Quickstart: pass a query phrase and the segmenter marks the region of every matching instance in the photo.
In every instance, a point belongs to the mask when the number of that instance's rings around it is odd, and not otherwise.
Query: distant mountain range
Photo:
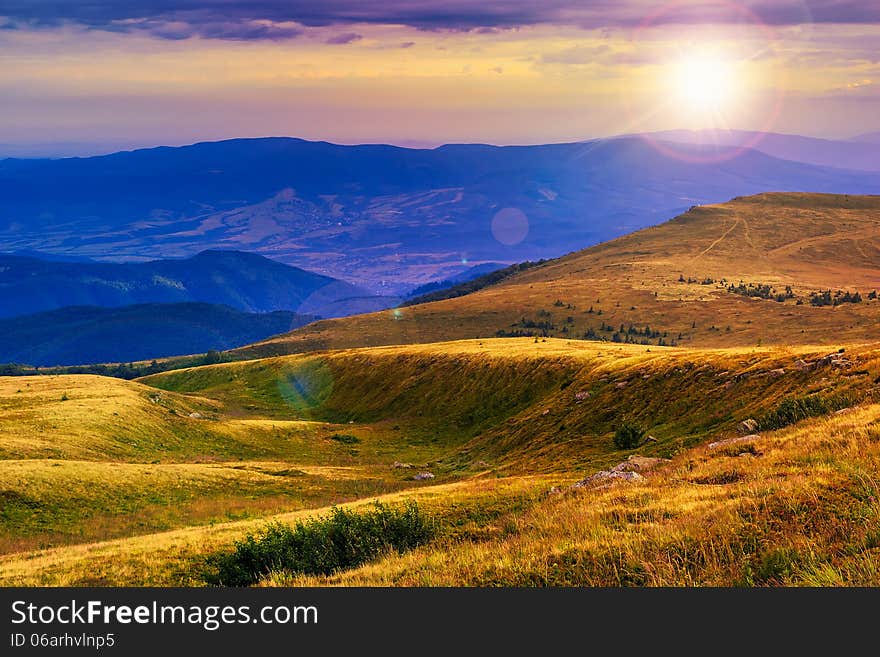
[[[239,252],[205,251],[187,259],[115,264],[111,263],[51,261],[12,255],[0,255],[0,317],[10,317],[75,306],[120,307],[134,304],[196,302],[225,305],[243,312],[262,313],[280,310],[325,317],[333,317],[390,307],[397,302],[396,298],[377,297],[351,284],[279,263],[258,255]]]
[[[846,170],[866,160],[848,156],[830,160],[834,167],[790,161],[747,148],[734,159],[713,158],[718,147],[699,144],[678,146],[684,157],[662,152],[641,137],[536,146],[447,145],[431,150],[372,145],[346,146],[284,138],[230,140],[175,148],[164,147],[89,158],[0,161],[0,251],[31,250],[109,260],[189,257],[205,249],[248,250],[369,289],[368,295],[402,295],[419,285],[456,276],[469,267],[489,262],[506,264],[556,256],[661,222],[695,205],[719,202],[738,196],[777,190],[852,193],[880,193],[880,172]],[[827,161],[830,153],[795,140],[777,148],[781,155]],[[308,306],[297,311],[327,315],[326,309]],[[864,145],[848,143],[853,154]],[[768,138],[761,142],[766,148],[777,142]],[[35,287],[38,297],[53,294]]]
[[[244,313],[227,306],[201,303],[131,305],[121,308],[71,307],[8,319],[0,319],[0,363],[18,363],[42,367],[135,361],[233,348],[302,326],[316,318],[283,311],[264,313]]]
[[[675,130],[652,133],[650,137],[671,142],[703,145],[710,148],[717,148],[720,154],[740,146],[749,147],[777,158],[822,166],[865,171],[880,172],[880,133],[863,135],[849,141],[829,140],[793,135],[734,130],[701,130],[697,131]]]
[[[880,132],[872,132],[860,135],[850,140],[850,141],[867,143],[876,144],[880,145]]]

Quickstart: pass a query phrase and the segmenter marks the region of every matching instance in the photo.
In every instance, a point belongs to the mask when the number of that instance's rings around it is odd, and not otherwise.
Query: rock
[[[551,495],[561,495],[563,491],[562,490],[562,489],[556,486],[554,486],[549,489],[548,493]]]
[[[761,436],[757,434],[750,434],[752,435],[741,436],[722,440],[709,443],[708,448],[713,449],[720,447],[748,442],[758,439]]]
[[[758,424],[756,420],[750,418],[740,422],[737,426],[737,431],[742,434],[751,434],[755,432],[758,428]]]
[[[434,474],[430,472],[422,472],[415,475],[413,479],[417,481],[429,480],[435,478]]]
[[[410,469],[415,467],[413,464],[404,462],[395,461],[392,465],[392,468],[399,469]]]
[[[625,463],[636,471],[642,472],[650,470],[663,463],[671,462],[669,459],[654,457],[646,457],[633,454],[635,455],[630,455]]]
[[[769,370],[768,375],[775,377],[783,376],[785,374],[785,370],[782,368],[776,368],[778,369]]]
[[[628,385],[628,381],[620,381],[622,382],[618,382],[615,387],[618,389],[621,389],[627,386]]]
[[[548,415],[550,413],[550,409],[544,409],[544,411],[542,411],[541,415],[544,416]]]
[[[644,477],[638,473],[633,471],[612,471],[599,471],[572,485],[572,488],[581,488],[606,483],[612,483],[616,481],[636,482],[644,479]]]
[[[834,368],[847,368],[852,366],[852,362],[844,358],[835,358],[830,361],[830,365]]]
[[[489,467],[489,463],[484,460],[479,460],[474,464],[478,467]]]
[[[192,418],[193,419],[202,419],[203,417],[200,413],[196,412],[191,412],[188,417]]]
[[[588,391],[580,391],[575,394],[575,400],[578,401],[582,401],[585,399],[589,398],[592,394]]]
[[[627,460],[616,465],[610,468],[607,472],[611,473],[632,472],[645,472],[652,469],[658,465],[664,463],[669,462],[669,459],[631,455]]]
[[[812,363],[799,359],[794,362],[795,368],[801,371],[806,371],[811,370],[815,367],[815,363]]]

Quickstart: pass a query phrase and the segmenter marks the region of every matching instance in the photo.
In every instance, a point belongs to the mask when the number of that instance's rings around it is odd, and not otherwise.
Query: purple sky
[[[186,0],[0,0],[0,152],[85,152],[139,145],[278,134],[351,143],[379,141],[417,145],[457,141],[536,143],[651,130],[700,127],[759,129],[841,138],[880,130],[880,2],[833,0],[767,0],[739,3],[725,1],[660,3],[641,0],[384,0],[376,3],[363,0]]]

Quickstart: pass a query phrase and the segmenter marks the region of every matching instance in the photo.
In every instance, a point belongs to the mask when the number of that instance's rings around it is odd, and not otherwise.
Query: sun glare
[[[690,113],[719,115],[731,109],[731,105],[735,102],[738,90],[738,85],[733,64],[717,56],[709,54],[694,54],[683,58],[674,65],[672,79],[673,91],[678,103],[682,105],[681,109]]]

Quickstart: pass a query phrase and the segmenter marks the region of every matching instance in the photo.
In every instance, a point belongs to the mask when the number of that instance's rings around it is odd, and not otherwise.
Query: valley
[[[414,500],[431,528],[431,538],[408,551],[387,553],[356,567],[318,575],[277,569],[253,573],[260,586],[604,585],[875,585],[880,582],[876,469],[880,463],[880,353],[877,257],[880,252],[880,199],[873,197],[767,193],[692,209],[667,223],[480,283],[468,294],[347,318],[323,320],[262,342],[219,354],[214,364],[173,368],[130,381],[84,374],[0,377],[0,585],[203,586],[214,582],[217,557],[274,521],[288,524],[326,516],[338,507],[366,513],[377,499],[395,509]]]
[[[848,348],[840,355],[826,347],[687,349],[519,338],[349,350],[230,363],[162,373],[134,382],[86,376],[4,377],[0,429],[3,541],[0,574],[2,584],[199,585],[207,556],[273,518],[291,520],[332,504],[417,499],[441,524],[441,553],[463,567],[474,554],[511,549],[510,540],[532,542],[538,529],[564,506],[581,505],[594,518],[649,494],[676,519],[687,508],[717,510],[758,493],[743,482],[762,479],[743,470],[785,467],[784,479],[807,486],[831,484],[823,460],[800,460],[807,444],[788,437],[860,420],[866,436],[874,432],[880,353],[873,347]],[[647,475],[632,488],[549,494],[634,455],[667,459],[678,474],[668,482]],[[339,576],[357,581],[439,583],[432,558],[413,568],[410,557],[399,557],[382,566]],[[751,416],[767,423],[752,443],[774,445],[770,459],[762,446],[744,462],[737,446],[707,455],[705,443],[737,436],[737,424]],[[820,399],[830,419],[795,418],[791,429],[776,411],[790,399]],[[653,439],[634,449],[618,449],[611,438],[623,420],[643,426]],[[845,471],[873,451],[871,439],[856,449],[853,434],[844,436],[854,446],[835,456]],[[479,569],[461,577],[455,583],[486,583]],[[706,487],[686,483],[702,477],[711,482],[717,469],[717,483]],[[524,584],[525,571],[498,581]],[[821,432],[811,442],[839,440]],[[415,480],[420,472],[431,472],[433,479]],[[726,482],[730,468],[741,474]]]

